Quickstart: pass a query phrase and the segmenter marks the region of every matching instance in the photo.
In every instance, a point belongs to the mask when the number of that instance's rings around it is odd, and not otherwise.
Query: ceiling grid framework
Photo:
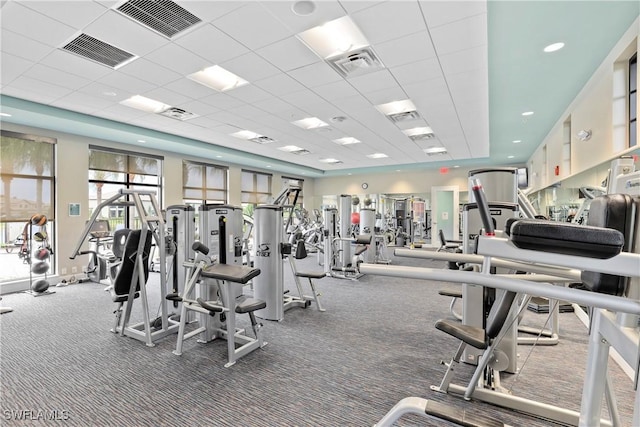
[[[191,153],[193,144],[202,141],[204,156],[213,159],[224,151],[227,160],[259,167],[270,163],[291,173],[296,170],[318,176],[362,169],[429,167],[477,162],[496,163],[493,153],[504,138],[491,120],[490,102],[492,74],[490,68],[491,40],[489,23],[507,26],[504,13],[520,7],[522,15],[531,16],[525,10],[541,8],[530,1],[511,6],[509,2],[401,0],[387,1],[317,1],[314,13],[303,17],[292,12],[293,1],[178,1],[174,2],[202,21],[168,38],[117,12],[123,1],[9,1],[2,3],[0,92],[3,96],[2,110],[9,112],[12,99],[24,100],[129,125],[126,132],[116,129],[119,141],[136,145],[140,134],[150,132],[175,152]],[[344,78],[300,39],[301,32],[346,16],[355,23],[384,67],[374,72]],[[139,57],[115,70],[63,51],[59,48],[82,32]],[[247,85],[221,93],[188,79],[189,75],[216,64],[248,81]],[[122,106],[120,102],[134,95],[148,97],[198,116],[184,121]],[[407,99],[413,101],[421,117],[417,121],[393,123],[376,110],[377,105]],[[309,131],[298,128],[291,122],[307,117],[318,117],[330,126]],[[264,144],[238,139],[229,134],[245,129],[276,141]],[[414,140],[404,133],[412,128],[430,126],[434,138]],[[633,7],[626,5],[608,17],[610,28],[628,18]],[[523,144],[513,161],[524,162],[536,146]],[[277,149],[284,146],[295,146],[310,152],[302,156]],[[430,147],[445,147],[447,154],[430,156],[423,151]],[[29,123],[18,115],[30,113],[16,108],[14,116],[2,120]],[[340,146],[333,139],[353,137],[362,142]],[[88,117],[82,131],[90,134],[93,123]],[[172,141],[172,135],[191,141],[182,145]],[[377,153],[388,154],[386,158],[372,159],[365,156]],[[340,159],[340,164],[321,163],[326,158]],[[109,131],[96,130],[95,135],[109,135]],[[591,5],[593,17],[601,10]],[[167,132],[165,137],[153,131]]]

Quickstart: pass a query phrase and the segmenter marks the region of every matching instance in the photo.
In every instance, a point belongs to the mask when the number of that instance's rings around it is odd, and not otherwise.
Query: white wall
[[[587,177],[581,173],[608,163],[612,159],[629,152],[627,139],[628,135],[625,115],[628,108],[627,89],[620,91],[621,64],[627,63],[633,52],[638,52],[640,44],[639,39],[640,17],[630,27],[567,109],[561,116],[537,149],[527,162],[532,177],[532,191],[539,190],[568,178],[578,176]],[[563,170],[562,164],[563,126],[568,117],[571,121],[571,169],[570,174]],[[592,138],[587,141],[580,141],[575,134],[582,129],[592,131]],[[561,166],[559,177],[554,174],[556,164]],[[596,185],[596,182],[585,182],[580,185]],[[620,129],[619,121],[622,121],[624,129]],[[543,152],[546,145],[546,160]],[[626,81],[625,73],[622,80]]]

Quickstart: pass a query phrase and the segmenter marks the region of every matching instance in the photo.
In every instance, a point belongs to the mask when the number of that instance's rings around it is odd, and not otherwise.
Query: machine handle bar
[[[472,190],[474,194],[479,212],[485,231],[485,235],[490,236],[495,236],[495,232],[492,220],[491,219],[490,212],[486,196],[481,183],[478,178],[473,178],[471,182],[472,186]]]

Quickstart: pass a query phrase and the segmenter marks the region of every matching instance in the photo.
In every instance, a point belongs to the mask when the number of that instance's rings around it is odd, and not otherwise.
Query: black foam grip
[[[209,248],[205,246],[205,245],[198,241],[194,241],[193,246],[192,244],[192,249],[195,251],[202,253],[203,255],[207,255],[209,252]]]
[[[485,234],[493,236],[495,232],[492,220],[491,219],[488,202],[487,202],[485,193],[479,179],[475,178],[476,179],[472,179],[472,190],[475,196],[478,209],[485,230]]]

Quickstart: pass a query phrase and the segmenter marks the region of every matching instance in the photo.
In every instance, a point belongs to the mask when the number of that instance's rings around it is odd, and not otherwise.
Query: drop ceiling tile
[[[0,61],[0,82],[5,86],[31,68],[34,64],[33,62],[10,54],[2,53],[2,61]]]
[[[71,53],[57,49],[53,51],[43,59],[40,63],[60,70],[92,80],[96,80],[109,74],[114,71],[111,68],[94,62],[80,57]]]
[[[443,55],[487,44],[487,18],[486,14],[480,14],[432,29],[430,32],[436,51],[439,55]]]
[[[435,57],[436,55],[431,39],[427,31],[419,31],[419,32],[381,43],[375,45],[375,51],[384,65],[388,68],[391,68],[426,59]]]
[[[338,18],[344,16],[345,12],[339,3],[331,1],[314,1],[315,9],[312,14],[304,16],[299,15],[293,12],[292,8],[296,1],[272,1],[268,0],[259,2],[275,17],[294,33],[298,33],[308,29]]]
[[[382,2],[383,1],[373,1],[351,0],[340,0],[339,2],[345,11],[349,14],[371,7]]]
[[[95,112],[94,114],[101,117],[117,121],[124,121],[148,115],[149,113],[136,109],[119,104],[116,104],[111,106]]]
[[[23,90],[30,92],[41,93],[45,94],[55,99],[62,97],[71,93],[73,90],[27,77],[21,76],[12,81],[9,86],[10,87]]]
[[[77,91],[57,99],[52,105],[75,111],[80,107],[84,107],[92,112],[101,109],[103,109],[113,104],[113,101],[98,97],[88,95]]]
[[[91,83],[91,80],[86,79],[79,76],[69,74],[59,70],[40,64],[36,64],[23,74],[24,76],[46,82],[48,82],[70,89],[76,90],[87,84]]]
[[[317,62],[322,60],[296,37],[289,37],[285,39],[274,43],[257,50],[256,53],[278,68],[283,71],[288,71]]]
[[[197,55],[203,57],[213,65],[219,64],[248,52],[250,51],[243,45],[212,25],[205,24],[176,39],[175,43]]]
[[[58,0],[54,1],[28,1],[23,3],[23,5],[50,18],[54,19],[72,27],[82,28],[96,19],[108,10],[105,6],[95,2],[89,1],[63,1]]]
[[[272,98],[261,101],[251,103],[258,108],[266,112],[274,114],[290,111],[294,108],[292,105],[278,98]]]
[[[143,58],[139,58],[118,69],[118,71],[133,77],[141,78],[150,82],[151,83],[161,86],[177,80],[183,77],[182,75]]]
[[[348,97],[352,96],[359,95],[359,92],[345,80],[341,80],[334,82],[319,86],[313,88],[313,91],[324,99],[331,101],[332,100]]]
[[[267,99],[271,99],[273,95],[253,84],[249,84],[236,88],[233,90],[228,92],[228,95],[241,101],[245,103],[252,103],[263,100]]]
[[[250,49],[255,50],[292,35],[291,31],[286,28],[260,4],[256,2],[251,2],[213,21],[214,25]]]
[[[176,92],[165,87],[157,87],[151,90],[137,93],[148,98],[156,100],[174,107],[183,108],[183,104],[184,104],[192,100],[192,98],[181,93]]]
[[[77,31],[72,27],[64,24],[32,10],[24,6],[20,3],[12,1],[4,5],[0,17],[1,27],[32,39],[40,41],[52,47],[57,47],[72,36]]]
[[[200,101],[207,104],[217,108],[221,110],[225,110],[237,107],[245,104],[246,103],[229,95],[222,93],[217,93],[211,89],[209,92],[214,92],[206,96],[199,98],[199,102]]]
[[[185,76],[201,70],[211,65],[207,60],[176,44],[166,44],[145,56],[146,59]]]
[[[2,52],[17,56],[32,61],[39,61],[52,51],[52,47],[6,29],[2,28],[0,35],[2,42],[0,45]]]
[[[440,56],[440,61],[443,71],[447,76],[459,73],[467,72],[473,70],[488,70],[488,49],[487,44],[475,47]]]
[[[356,110],[366,108],[371,108],[371,104],[363,95],[358,95],[337,99],[332,101],[332,103],[343,111],[348,112],[352,110]]]
[[[230,71],[251,83],[255,81],[269,77],[281,73],[278,69],[256,54],[251,52],[221,63],[220,65],[224,68]]]
[[[404,90],[399,86],[394,87],[376,91],[372,91],[363,95],[370,101],[372,105],[376,105],[402,100],[409,98]]]
[[[141,93],[149,91],[155,88],[156,86],[142,79],[130,76],[115,71],[100,79],[100,82],[107,85],[123,89],[130,92]]]
[[[205,128],[210,132],[212,127],[213,128],[222,124],[212,118],[205,116],[200,116],[189,120],[191,123],[196,124]]]
[[[397,87],[398,84],[393,75],[387,69],[382,70],[360,76],[349,78],[348,81],[356,90],[363,94],[377,90]]]
[[[419,3],[424,17],[429,28],[434,28],[446,24],[461,20],[475,15],[482,14],[487,12],[487,3],[485,0],[473,1],[456,1],[454,2],[442,1],[420,0]]]
[[[286,74],[282,73],[255,82],[255,86],[259,87],[276,96],[282,96],[291,93],[301,91],[307,88],[301,84],[296,80]]]
[[[444,99],[448,102],[451,102],[449,91],[444,77],[438,77],[433,79],[407,85],[403,85],[403,89],[418,108],[419,110],[424,107],[418,106],[418,102],[423,102],[428,105],[434,105],[440,98]]]
[[[77,91],[94,97],[98,97],[106,100],[112,103],[116,102],[116,103],[135,95],[135,93],[125,91],[120,88],[116,88],[112,86],[105,85],[101,83],[97,82],[93,82],[89,84],[84,86]],[[105,95],[105,93],[112,94],[116,94],[111,96],[109,95]]]
[[[402,86],[411,84],[440,77],[442,76],[442,71],[438,59],[434,57],[429,59],[423,60],[397,67],[392,68],[391,72],[393,75]]]
[[[172,91],[183,95],[193,99],[200,99],[208,97],[208,96],[218,94],[219,92],[200,84],[185,78],[183,78],[164,85],[164,87]]]
[[[305,86],[311,88],[338,81],[343,78],[334,70],[330,66],[323,62],[319,62],[290,71],[287,74]]]
[[[52,93],[40,92],[33,90],[9,86],[4,86],[2,89],[2,94],[31,101],[43,104],[48,104],[54,101],[58,97],[57,94]]]
[[[387,1],[354,13],[351,15],[353,19],[370,43],[374,45],[414,33],[426,30],[426,26],[419,8],[417,2],[399,1]]]
[[[82,31],[87,34],[138,56],[143,56],[169,43],[167,39],[155,32],[145,27],[133,20],[113,10],[110,10],[85,27]],[[113,30],[117,28],[117,32]]]
[[[177,0],[176,2],[191,13],[195,15],[204,22],[209,22],[221,17],[243,6],[244,2],[235,0],[231,1],[218,0],[214,1]]]
[[[236,127],[236,131],[242,129],[248,130],[252,130],[251,128],[253,123],[254,122],[250,120],[231,113],[227,111],[220,111],[209,115],[209,117],[222,123]]]
[[[249,104],[245,104],[240,106],[233,108],[227,110],[228,113],[249,119],[250,119],[256,116],[264,114],[263,111]]]
[[[474,101],[488,101],[488,77],[487,73],[479,70],[469,72],[456,74],[448,77],[447,80],[451,94],[456,104],[463,106]]]

